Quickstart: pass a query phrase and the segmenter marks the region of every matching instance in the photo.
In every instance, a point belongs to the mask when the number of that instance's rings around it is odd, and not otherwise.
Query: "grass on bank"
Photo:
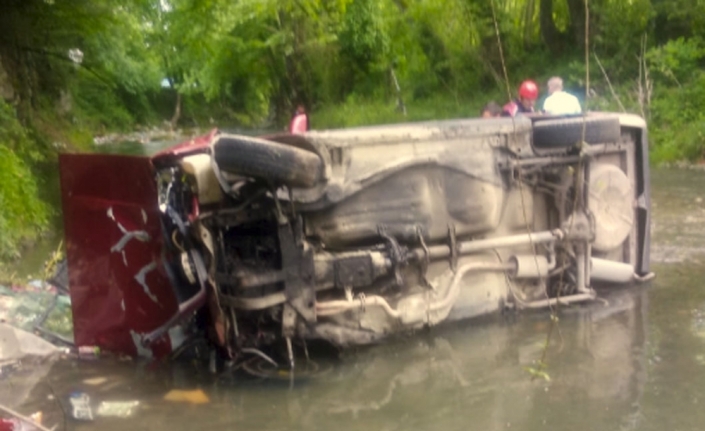
[[[406,115],[398,108],[395,100],[372,100],[354,97],[348,98],[344,103],[328,106],[317,107],[310,115],[311,129],[326,129],[409,122],[446,119],[478,117],[481,109],[490,99],[482,97],[471,100],[457,100],[450,97],[437,96],[430,98],[405,102]],[[501,104],[502,100],[494,99]]]

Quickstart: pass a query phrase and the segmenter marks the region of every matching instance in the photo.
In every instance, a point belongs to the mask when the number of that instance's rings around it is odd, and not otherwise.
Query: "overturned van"
[[[595,300],[595,287],[631,283],[649,275],[650,192],[646,124],[638,116],[598,113],[576,118],[528,117],[440,121],[285,134],[257,138],[218,132],[178,145],[151,158],[77,154],[61,156],[62,190],[76,342],[134,354],[162,355],[179,346],[194,329],[203,330],[230,357],[265,353],[269,346],[286,346],[293,366],[295,341],[318,339],[339,346],[375,343],[393,334],[510,309],[532,309]]]

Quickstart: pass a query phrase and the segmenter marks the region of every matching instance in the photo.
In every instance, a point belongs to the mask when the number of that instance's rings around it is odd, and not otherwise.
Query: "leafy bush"
[[[680,86],[683,82],[687,82],[700,68],[699,64],[701,60],[705,55],[705,49],[699,39],[695,38],[689,39],[680,38],[670,41],[663,45],[649,50],[646,57],[653,71],[657,73],[664,82]]]
[[[658,91],[652,103],[651,110],[652,116],[651,120],[652,142],[654,146],[652,160],[657,161],[672,161],[680,159],[701,160],[705,157],[705,74],[699,72],[693,81],[679,87],[662,89]]]
[[[127,111],[124,101],[120,99],[113,89],[105,83],[91,77],[86,76],[73,90],[76,101],[75,112],[76,118],[80,119],[80,125],[95,130],[118,130],[125,131],[130,129],[134,122],[132,115]]]
[[[705,158],[705,73],[700,71],[700,64],[705,56],[705,48],[699,39],[686,39],[680,38],[650,50],[647,54],[649,65],[654,74],[654,93],[651,106],[652,161],[672,161],[681,159],[698,160]]]
[[[5,103],[0,100],[0,260],[6,260],[19,256],[19,248],[23,241],[35,239],[48,225],[49,207],[39,199],[37,183],[29,164],[40,161],[43,157],[17,120],[13,109]]]

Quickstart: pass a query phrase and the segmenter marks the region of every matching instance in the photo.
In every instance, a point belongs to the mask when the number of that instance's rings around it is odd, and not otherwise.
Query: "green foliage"
[[[379,2],[371,0],[353,0],[347,8],[343,17],[341,28],[338,38],[341,55],[355,68],[361,73],[367,73],[374,63],[384,60],[389,51],[389,39],[383,27],[380,17]]]
[[[74,108],[77,120],[81,126],[100,133],[109,130],[116,130],[125,131],[130,129],[134,122],[134,118],[126,108],[123,102],[114,90],[98,79],[91,77],[84,77],[73,89],[75,104]]]
[[[592,29],[591,40],[592,51],[596,52],[602,60],[612,79],[620,79],[633,76],[638,66],[636,58],[640,51],[642,36],[648,33],[653,13],[651,6],[651,0],[632,0],[630,1],[617,1],[595,2],[592,12],[595,22]],[[580,49],[580,53],[584,55],[584,49]]]
[[[482,107],[486,102],[485,98],[479,99],[458,101],[448,96],[439,96],[413,100],[406,104],[407,108],[407,117],[397,110],[395,104],[392,100],[385,101],[377,99],[372,99],[351,95],[345,102],[323,107],[311,116],[312,127],[321,128],[337,128],[416,121],[474,117],[478,116]]]
[[[653,35],[656,41],[659,45],[680,37],[705,37],[705,1],[701,0],[651,0],[651,6],[650,11],[653,17]]]
[[[652,49],[648,52],[646,57],[653,71],[661,75],[660,77],[664,79],[666,85],[671,84],[681,85],[681,81],[687,80],[693,77],[694,73],[699,72],[700,64],[705,56],[705,49],[702,43],[699,39],[689,39],[679,38],[669,41],[663,45]]]
[[[651,127],[653,148],[652,159],[658,161],[671,161],[683,159],[694,160],[701,160],[705,158],[705,74],[701,70],[700,65],[705,57],[705,48],[699,38],[686,39],[678,38],[658,47],[651,49],[647,54],[648,63],[654,75],[654,95],[651,107],[651,122],[658,127]]]
[[[10,3],[0,20],[5,39],[18,41],[21,50],[0,49],[2,64],[20,65],[9,72],[11,84],[16,87],[22,115],[29,106],[36,109],[38,95],[55,99],[68,92],[73,96],[74,105],[64,118],[89,129],[127,129],[138,123],[168,121],[176,110],[177,99],[186,104],[205,101],[204,111],[217,112],[218,119],[250,125],[286,122],[294,105],[302,102],[315,111],[353,98],[388,100],[396,91],[390,78],[393,67],[406,99],[449,98],[456,104],[474,94],[506,93],[503,60],[512,90],[525,77],[541,80],[558,73],[577,88],[585,85],[584,72],[569,65],[584,64],[585,12],[581,0],[539,0],[493,1],[490,8],[486,0],[239,0],[90,0],[61,1],[28,0]],[[638,70],[636,58],[646,34],[651,68],[665,86],[684,85],[702,64],[699,37],[705,37],[705,0],[602,0],[590,2],[590,50],[598,54],[615,86],[625,89],[635,81]],[[203,117],[197,106],[181,106],[184,122]],[[84,56],[81,64],[75,64],[66,56],[70,49],[80,49]],[[162,109],[166,94],[173,96],[170,109]],[[593,63],[593,82],[604,85]],[[160,89],[164,78],[169,82],[170,90]],[[35,74],[22,73],[29,67]]]
[[[681,86],[660,89],[652,104],[652,125],[657,123],[658,127],[652,127],[652,142],[655,146],[653,152],[652,159],[658,161],[671,161],[683,159],[694,160],[700,160],[705,159],[705,73],[698,73],[692,80]]]
[[[0,100],[0,260],[4,260],[17,257],[23,241],[35,239],[40,232],[47,227],[49,211],[47,206],[39,198],[36,179],[30,167],[30,163],[39,161],[43,159],[43,155],[39,152],[15,117],[15,111],[8,105]]]

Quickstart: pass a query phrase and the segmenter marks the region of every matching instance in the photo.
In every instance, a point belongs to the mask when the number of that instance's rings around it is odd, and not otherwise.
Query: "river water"
[[[24,412],[43,411],[45,424],[79,430],[190,430],[199,429],[274,430],[548,430],[703,430],[705,424],[705,172],[657,169],[652,173],[653,201],[652,268],[658,276],[651,284],[601,293],[605,301],[562,311],[545,351],[546,376],[533,377],[529,371],[541,360],[551,323],[547,312],[527,313],[468,322],[410,336],[386,345],[361,349],[317,359],[321,372],[314,377],[291,381],[255,378],[239,371],[214,377],[204,368],[188,362],[161,365],[119,360],[57,361],[17,408]],[[97,417],[92,423],[65,419],[62,411],[69,408],[67,395],[76,390],[90,395],[92,402],[138,400],[140,404],[130,418]],[[173,389],[202,390],[209,399],[205,404],[182,404],[164,400],[164,394]]]

